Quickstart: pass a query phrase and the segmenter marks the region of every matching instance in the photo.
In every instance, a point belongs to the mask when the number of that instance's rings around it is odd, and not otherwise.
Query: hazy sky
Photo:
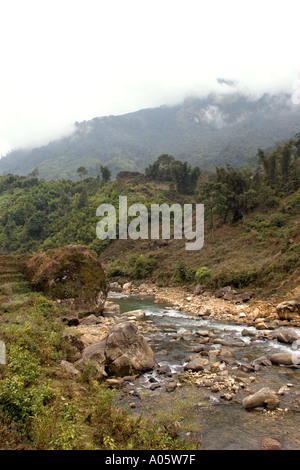
[[[300,86],[299,21],[300,6],[298,0],[273,1],[257,0],[32,0],[0,0],[0,45],[1,59],[0,88],[0,155],[17,146],[39,145],[70,131],[74,122],[111,114],[120,114],[163,104],[174,104],[191,94],[201,95],[210,90],[223,90],[226,85],[217,84],[216,77],[235,80],[239,88],[250,93],[283,90],[291,93]]]

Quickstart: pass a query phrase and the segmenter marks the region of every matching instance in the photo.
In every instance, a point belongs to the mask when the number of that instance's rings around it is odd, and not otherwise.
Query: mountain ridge
[[[272,147],[277,143],[293,137],[299,131],[300,119],[300,107],[292,104],[289,95],[283,94],[272,95],[267,93],[258,98],[251,98],[235,92],[221,95],[211,94],[205,98],[187,97],[182,104],[171,106],[163,105],[156,108],[148,108],[118,116],[96,117],[90,120],[74,123],[75,129],[73,134],[50,142],[46,145],[29,150],[21,149],[13,151],[0,160],[0,174],[12,174],[27,175],[38,166],[40,177],[47,179],[69,178],[76,180],[78,167],[83,165],[89,170],[89,176],[96,176],[100,165],[106,165],[111,169],[114,177],[120,170],[135,171],[143,171],[148,164],[156,159],[158,155],[168,153],[176,158],[207,169],[222,165],[227,162],[234,166],[242,166],[254,158],[258,147],[266,148]]]

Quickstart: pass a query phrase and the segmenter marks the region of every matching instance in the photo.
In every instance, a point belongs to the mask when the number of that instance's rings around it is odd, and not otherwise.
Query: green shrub
[[[99,386],[97,397],[97,401],[93,415],[97,431],[95,436],[101,449],[112,450],[116,449],[121,450],[150,450],[148,449],[159,450],[186,449],[187,445],[179,440],[178,435],[170,432],[158,423],[155,424],[151,421],[141,416],[135,417],[131,415],[125,410],[118,408],[114,403],[114,392],[108,389],[104,386]]]
[[[136,259],[133,266],[133,278],[135,279],[139,279],[148,278],[152,273],[156,265],[156,260],[152,258],[147,258],[143,255],[139,255]]]
[[[213,283],[215,288],[223,287],[227,285],[237,288],[242,288],[247,287],[254,284],[257,279],[259,274],[258,271],[249,269],[250,270],[234,271],[223,271],[217,275],[213,279]]]
[[[184,283],[194,283],[195,281],[195,275],[196,271],[194,268],[190,267],[187,266],[186,262],[182,260],[178,260],[175,265],[175,279],[177,282]]]
[[[66,402],[60,409],[57,403],[50,407],[44,407],[38,415],[35,415],[32,421],[31,432],[31,439],[36,448],[40,450],[74,450],[79,449],[81,443],[84,437],[82,424],[80,418],[79,407],[77,403],[73,401],[69,402]]]
[[[22,350],[19,346],[11,346],[8,354],[9,362],[5,376],[0,382],[0,407],[3,413],[9,416],[15,421],[27,425],[29,419],[40,413],[46,403],[50,401],[53,397],[53,391],[48,385],[39,383],[39,379],[42,373],[42,369],[40,366],[39,361],[35,358],[27,351]]]
[[[125,264],[124,262],[119,259],[113,259],[107,271],[107,274],[109,278],[127,276],[128,274],[128,268]]]
[[[206,284],[211,280],[211,270],[207,266],[203,266],[203,267],[198,268],[195,274],[195,280],[197,283]]]
[[[278,228],[282,227],[287,224],[285,223],[287,222],[286,217],[280,214],[274,214],[270,219],[270,225],[274,227],[278,227]]]

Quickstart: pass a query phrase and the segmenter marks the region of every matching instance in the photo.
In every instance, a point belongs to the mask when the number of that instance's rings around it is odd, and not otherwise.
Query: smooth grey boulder
[[[108,374],[111,375],[123,376],[154,369],[157,365],[156,359],[152,350],[143,336],[138,333],[138,329],[136,325],[130,322],[124,322],[111,328],[106,336],[99,342],[92,344],[84,349],[82,363],[92,362],[96,367],[98,373],[104,377]]]

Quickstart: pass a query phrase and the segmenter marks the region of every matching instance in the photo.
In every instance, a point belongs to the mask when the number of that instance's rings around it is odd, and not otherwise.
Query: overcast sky
[[[1,62],[0,85],[0,155],[15,147],[39,145],[71,131],[73,122],[111,114],[122,114],[144,108],[177,103],[189,95],[201,95],[212,90],[223,90],[227,86],[216,83],[218,77],[235,80],[239,89],[251,93],[282,90],[292,93],[300,85],[299,22],[300,6],[298,0],[273,1],[257,0],[32,0],[0,0],[0,42]]]

